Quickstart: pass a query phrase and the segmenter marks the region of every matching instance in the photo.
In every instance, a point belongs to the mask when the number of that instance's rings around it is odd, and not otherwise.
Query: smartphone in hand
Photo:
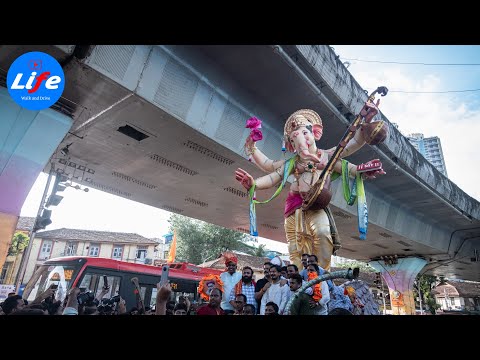
[[[169,271],[169,266],[167,265],[163,265],[162,267],[162,271],[160,280],[159,285],[162,286],[168,283]]]

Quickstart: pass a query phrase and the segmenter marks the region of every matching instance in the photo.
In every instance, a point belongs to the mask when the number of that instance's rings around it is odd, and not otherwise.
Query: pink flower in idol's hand
[[[263,135],[261,130],[257,129],[252,129],[250,133],[250,135],[251,139],[255,142],[263,139]]]
[[[252,117],[248,119],[246,124],[246,128],[255,129],[261,128],[261,120],[255,117]]]

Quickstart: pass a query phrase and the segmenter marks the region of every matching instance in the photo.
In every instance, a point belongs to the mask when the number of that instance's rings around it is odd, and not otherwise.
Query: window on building
[[[169,255],[169,251],[164,251],[164,255],[163,258],[166,259],[167,259]]]
[[[89,252],[88,255],[94,257],[98,257],[99,255],[99,251],[100,245],[98,244],[90,244],[89,248]]]
[[[112,258],[115,259],[121,259],[123,254],[123,246],[114,245],[113,249]]]
[[[39,260],[45,260],[50,258],[52,248],[52,244],[53,244],[52,240],[44,240],[42,244],[41,250],[39,256]]]
[[[2,269],[0,276],[0,284],[3,284],[5,281],[6,276],[8,268],[5,264],[4,267]]]
[[[136,259],[142,261],[144,261],[146,257],[147,251],[147,247],[145,246],[138,246],[137,248],[136,255]]]
[[[77,243],[69,242],[67,242],[65,249],[65,256],[71,256],[76,255],[77,245]]]

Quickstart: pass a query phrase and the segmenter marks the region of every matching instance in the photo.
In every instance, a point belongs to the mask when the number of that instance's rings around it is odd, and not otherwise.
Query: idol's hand
[[[235,176],[236,180],[240,182],[243,187],[247,190],[248,190],[253,186],[254,182],[254,180],[252,176],[241,168],[238,168],[235,172]]]

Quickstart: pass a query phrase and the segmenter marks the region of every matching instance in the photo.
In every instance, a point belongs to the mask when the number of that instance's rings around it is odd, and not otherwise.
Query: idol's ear
[[[290,139],[289,137],[285,137],[285,146],[286,148],[289,152],[294,153],[295,151],[295,150],[291,142],[290,143]]]
[[[317,142],[322,137],[323,131],[323,126],[318,124],[314,124],[313,127],[312,131],[314,136],[314,138]]]

